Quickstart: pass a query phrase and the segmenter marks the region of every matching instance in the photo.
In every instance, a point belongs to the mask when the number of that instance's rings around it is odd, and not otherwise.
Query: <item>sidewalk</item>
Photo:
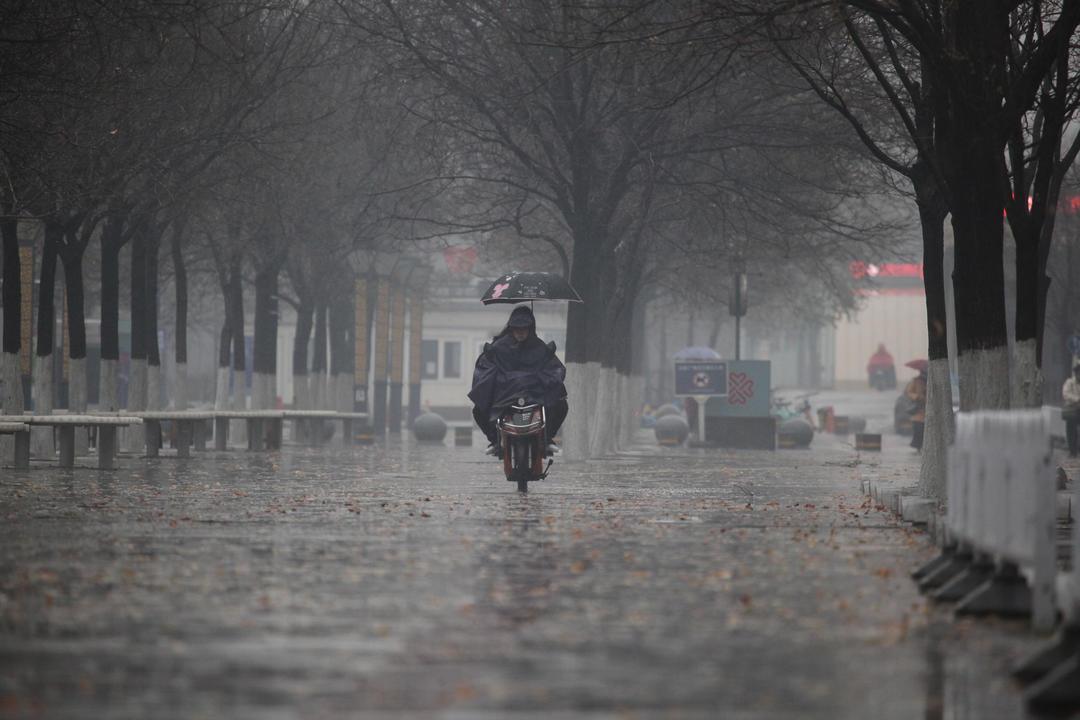
[[[640,448],[635,452],[584,463],[556,463],[549,479],[521,497],[479,449],[421,446],[406,442],[329,452],[298,448],[272,454],[212,453],[189,460],[130,460],[112,476],[89,470],[7,473],[0,484],[0,717],[115,718],[787,718],[1023,718],[1006,669],[1038,641],[1016,624],[954,623],[920,597],[906,573],[935,552],[923,531],[900,524],[861,494],[861,473],[910,473],[888,450],[876,461],[829,436],[819,436],[810,451],[767,452]]]

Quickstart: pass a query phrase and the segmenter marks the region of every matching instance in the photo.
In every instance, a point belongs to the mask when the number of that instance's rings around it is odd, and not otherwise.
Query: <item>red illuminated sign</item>
[[[923,278],[923,265],[916,263],[888,263],[876,264],[859,261],[852,261],[849,266],[850,273],[854,279],[879,278]]]

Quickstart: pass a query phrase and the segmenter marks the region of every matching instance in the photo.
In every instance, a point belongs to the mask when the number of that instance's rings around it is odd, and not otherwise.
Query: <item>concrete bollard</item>
[[[681,415],[671,414],[658,418],[654,428],[654,433],[658,443],[663,446],[681,446],[689,436],[689,427],[686,421]]]
[[[813,439],[814,431],[809,422],[801,418],[791,418],[779,426],[777,433],[777,441],[778,447],[787,449],[808,447]]]
[[[417,417],[413,425],[413,432],[415,436],[420,442],[431,443],[442,443],[447,433],[448,427],[444,419],[437,414],[428,412]]]

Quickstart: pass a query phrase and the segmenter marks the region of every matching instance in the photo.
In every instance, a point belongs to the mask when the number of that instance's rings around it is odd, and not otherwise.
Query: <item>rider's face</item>
[[[529,333],[528,328],[515,327],[511,329],[511,331],[514,341],[519,343],[523,341],[528,337]]]

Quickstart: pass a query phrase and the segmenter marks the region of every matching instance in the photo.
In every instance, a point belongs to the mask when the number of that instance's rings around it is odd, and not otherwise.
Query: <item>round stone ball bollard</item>
[[[657,419],[653,429],[658,443],[662,446],[681,446],[687,439],[689,435],[689,427],[687,422],[680,414],[669,415]]]
[[[683,411],[671,403],[660,405],[653,414],[656,419],[658,420],[664,417],[674,415],[681,416]]]
[[[809,446],[814,436],[814,430],[810,423],[804,419],[800,418],[794,418],[786,421],[778,428],[778,445],[782,448],[804,448]]]
[[[426,443],[441,443],[447,434],[448,428],[447,424],[443,418],[438,414],[429,412],[422,414],[416,418],[413,424],[413,432],[418,441]]]

